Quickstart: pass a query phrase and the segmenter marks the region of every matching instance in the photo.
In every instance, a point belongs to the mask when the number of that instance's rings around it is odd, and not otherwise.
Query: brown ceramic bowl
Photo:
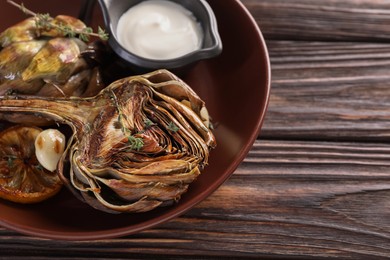
[[[248,152],[259,133],[267,107],[270,89],[270,65],[266,46],[261,33],[255,22],[243,5],[237,0],[208,0],[215,13],[224,50],[218,57],[197,63],[183,78],[206,102],[215,125],[215,133],[218,144],[217,148],[212,151],[209,164],[197,180],[190,186],[189,190],[175,206],[160,208],[147,213],[114,215],[97,211],[73,197],[65,188],[57,196],[42,203],[34,205],[21,205],[0,200],[0,225],[22,233],[47,238],[71,240],[80,240],[116,237],[132,234],[154,226],[186,212],[213,192],[233,173]],[[77,0],[58,1],[38,0],[24,0],[24,5],[37,12],[49,13],[53,16],[60,13],[77,16],[81,1]],[[9,5],[4,1],[0,1],[0,29],[2,30],[25,17],[20,11]],[[103,24],[100,10],[95,10],[93,25]]]

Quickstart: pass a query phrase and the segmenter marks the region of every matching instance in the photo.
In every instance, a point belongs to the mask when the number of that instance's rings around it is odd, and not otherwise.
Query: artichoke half
[[[97,53],[102,51],[97,49],[102,46],[95,43],[88,44],[74,37],[65,37],[63,33],[53,28],[39,27],[35,17],[31,17],[7,29],[0,34],[0,95],[4,95],[14,93],[29,95],[63,97],[75,96],[84,97],[96,95],[101,89],[105,87],[102,81],[99,69],[98,63],[91,62],[85,54],[96,55],[91,53],[93,48]],[[51,21],[54,24],[60,24],[74,30],[80,30],[86,27],[84,23],[73,17],[63,15],[59,15]],[[34,117],[24,118],[23,123],[30,122],[35,122]],[[14,121],[13,119],[5,117],[8,121]]]
[[[124,212],[143,212],[178,201],[191,182],[195,180],[208,161],[210,149],[216,146],[216,141],[210,129],[208,114],[205,104],[191,88],[173,74],[165,70],[159,70],[148,74],[126,78],[116,81],[92,98],[68,98],[9,96],[0,97],[0,114],[9,113],[15,115],[34,114],[70,126],[72,130],[66,149],[57,166],[57,171],[65,184],[78,198],[97,209],[113,213]]]

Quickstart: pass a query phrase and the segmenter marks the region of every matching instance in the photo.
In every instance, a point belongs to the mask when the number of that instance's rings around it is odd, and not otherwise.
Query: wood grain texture
[[[272,67],[272,86],[270,104],[265,123],[261,136],[265,138],[275,138],[321,140],[388,141],[390,134],[390,76],[389,72],[390,58],[390,45],[374,43],[347,43],[276,41],[268,41]]]
[[[20,235],[15,232],[0,228],[0,258],[39,259],[154,259],[163,257],[173,259],[235,259],[239,258],[256,259],[260,257],[305,259],[390,259],[390,72],[390,0],[326,0],[322,1],[300,0],[241,0],[254,17],[264,34],[269,48],[272,66],[272,88],[269,109],[259,138],[246,158],[230,179],[211,196],[187,213],[155,228],[127,237],[97,241],[69,242],[42,239]]]
[[[390,251],[390,178],[388,171],[390,160],[390,145],[367,144],[339,142],[277,141],[262,141],[256,142],[248,156],[230,179],[210,197],[185,215],[147,231],[120,239],[80,242],[63,242],[22,236],[0,228],[0,252],[5,255],[66,258],[69,251],[72,257],[91,259],[100,257],[109,258],[153,258],[158,254],[173,258],[187,257],[194,258],[280,256],[313,257],[330,257],[348,259],[386,258]]]
[[[250,11],[258,23],[262,31],[267,39],[300,40],[341,41],[359,41],[370,42],[375,41],[390,42],[390,29],[388,25],[390,22],[390,2],[387,0],[348,0],[344,1],[332,0],[317,1],[307,0],[298,0],[294,1],[282,0],[269,1],[253,0],[241,0]]]

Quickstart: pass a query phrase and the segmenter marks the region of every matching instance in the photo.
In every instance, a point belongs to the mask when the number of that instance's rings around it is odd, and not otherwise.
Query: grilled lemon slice
[[[19,203],[36,203],[47,199],[55,195],[62,188],[62,183],[57,174],[46,170],[39,164],[35,154],[34,142],[38,134],[42,132],[41,128],[27,126],[17,125],[0,132],[0,198]]]

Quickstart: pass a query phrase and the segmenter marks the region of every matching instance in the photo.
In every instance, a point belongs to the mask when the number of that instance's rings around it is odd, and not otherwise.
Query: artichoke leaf
[[[152,162],[140,168],[126,168],[126,173],[129,173],[135,175],[164,175],[169,174],[178,173],[189,170],[191,166],[187,161],[183,160],[166,160],[162,161]]]
[[[187,172],[170,174],[168,175],[161,175],[151,174],[146,176],[144,175],[132,175],[131,172],[126,169],[118,170],[112,168],[100,169],[90,169],[94,176],[107,176],[108,173],[109,178],[120,179],[126,180],[127,182],[134,183],[143,183],[158,182],[162,182],[168,185],[176,185],[186,183],[188,184],[192,182],[197,178],[200,173],[199,167],[195,167]]]
[[[80,54],[86,47],[86,45],[77,39],[65,38],[53,38],[47,42],[47,44],[35,55],[27,68],[22,73],[22,77],[24,81],[30,81],[36,79],[42,79],[65,83],[70,76],[76,71],[87,66],[84,60],[78,58]]]
[[[33,58],[38,52],[47,42],[43,40],[37,41],[17,42],[7,46],[0,51],[0,82],[6,81],[13,80],[20,77],[21,72],[25,70],[30,63]]]
[[[36,30],[36,21],[34,17],[30,17],[30,18],[24,20],[8,28],[0,34],[0,44],[3,48],[15,42],[25,42],[35,40],[38,36],[38,34]]]
[[[145,197],[149,198],[163,201],[174,200],[178,200],[183,193],[187,191],[188,185],[166,185],[162,183],[158,182],[154,183],[130,183],[123,180],[111,179],[96,178],[111,189],[119,196],[123,199],[129,201],[135,201]]]
[[[148,199],[146,196],[136,201],[120,205],[108,201],[99,193],[94,192],[92,197],[89,193],[81,193],[85,201],[94,208],[106,212],[115,214],[123,212],[131,212],[135,213],[146,212],[152,210],[157,207],[163,204],[163,201],[156,200],[152,199]]]

